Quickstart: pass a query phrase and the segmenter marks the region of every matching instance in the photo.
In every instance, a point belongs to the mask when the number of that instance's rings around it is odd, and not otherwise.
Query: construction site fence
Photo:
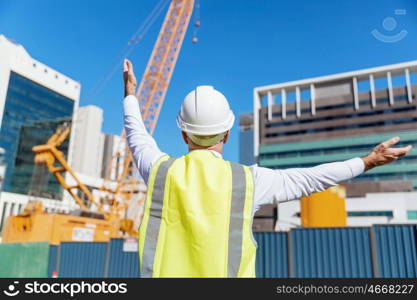
[[[289,277],[302,278],[372,278],[413,278],[417,277],[417,225],[377,225],[370,227],[312,228],[301,228],[293,229],[288,232],[258,232],[253,234],[258,245],[256,264],[257,278],[285,278]],[[57,246],[46,243],[0,243],[0,277],[55,277],[108,278],[139,277],[139,262],[137,249],[123,239],[111,239],[110,242],[64,242]]]

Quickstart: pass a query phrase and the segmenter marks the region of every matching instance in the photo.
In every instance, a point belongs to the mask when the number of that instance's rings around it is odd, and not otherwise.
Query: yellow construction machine
[[[31,149],[35,152],[35,166],[45,166],[51,174],[55,177],[60,184],[72,197],[81,209],[67,214],[53,214],[45,212],[41,201],[29,202],[22,214],[15,216],[11,216],[7,219],[3,235],[3,242],[49,241],[52,245],[64,241],[107,241],[111,238],[120,237],[127,235],[136,236],[137,232],[133,229],[133,220],[125,218],[124,214],[128,206],[128,201],[133,197],[131,189],[125,193],[117,184],[115,190],[107,189],[106,194],[122,194],[127,203],[120,203],[120,198],[114,197],[111,203],[104,203],[103,199],[96,199],[88,188],[82,183],[74,172],[69,166],[63,154],[58,148],[68,135],[70,131],[70,126],[66,124],[59,127],[44,145],[35,146]],[[70,180],[75,184],[68,184],[64,174],[69,174]]]

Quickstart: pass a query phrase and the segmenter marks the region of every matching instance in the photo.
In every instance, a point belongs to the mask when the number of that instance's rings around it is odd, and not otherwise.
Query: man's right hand
[[[123,75],[124,83],[125,97],[131,95],[135,95],[137,84],[136,78],[133,71],[133,66],[131,62],[127,59],[124,60],[123,69]]]

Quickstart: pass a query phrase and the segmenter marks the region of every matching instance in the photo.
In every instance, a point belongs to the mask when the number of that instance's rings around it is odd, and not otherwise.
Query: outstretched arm
[[[133,66],[129,60],[124,60],[124,72],[123,72],[125,96],[124,103],[124,125],[127,142],[132,153],[133,159],[141,175],[146,183],[147,183],[152,166],[161,156],[165,155],[165,153],[161,152],[154,139],[147,131],[143,122],[138,101],[135,96],[136,87],[137,85],[135,76],[133,70]]]
[[[322,164],[311,168],[294,168],[283,170],[272,170],[267,168],[253,167],[255,184],[255,208],[258,209],[261,205],[270,204],[275,201],[280,202],[296,199],[317,192],[322,191],[341,182],[355,177],[368,170],[391,162],[405,155],[411,150],[411,146],[400,148],[390,148],[400,140],[397,136],[375,147],[370,154],[362,158],[354,158],[346,161]]]

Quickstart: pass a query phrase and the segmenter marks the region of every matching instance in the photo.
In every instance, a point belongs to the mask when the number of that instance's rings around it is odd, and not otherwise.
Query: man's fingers
[[[128,73],[129,74],[133,75],[133,65],[128,59],[124,59],[123,66],[123,71]]]
[[[133,65],[130,60],[126,59],[126,61],[128,68],[128,73],[133,75]]]
[[[128,72],[128,61],[126,58],[123,63],[123,72]]]
[[[399,156],[403,156],[407,154],[412,148],[412,147],[410,144],[409,146],[398,148],[392,148],[388,149],[387,154],[390,155]]]
[[[394,137],[390,139],[382,143],[382,144],[385,148],[389,148],[399,142],[400,138],[398,137]]]

